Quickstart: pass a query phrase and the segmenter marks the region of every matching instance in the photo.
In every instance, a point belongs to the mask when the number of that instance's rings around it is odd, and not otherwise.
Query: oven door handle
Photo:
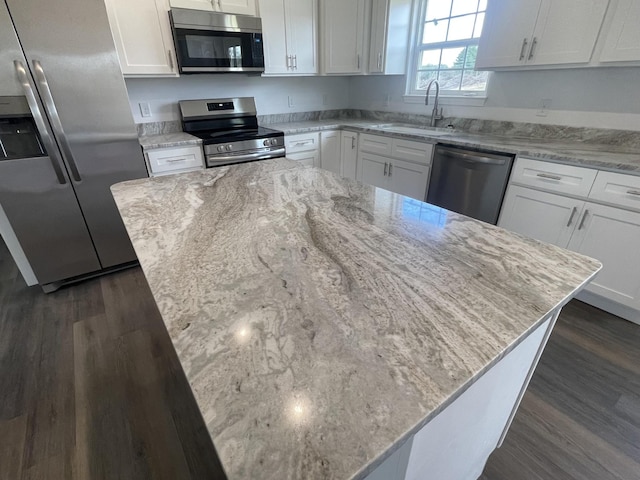
[[[207,161],[213,163],[236,162],[243,161],[256,160],[281,157],[284,156],[286,152],[285,147],[267,151],[246,154],[224,155],[225,156],[213,155],[207,156]]]

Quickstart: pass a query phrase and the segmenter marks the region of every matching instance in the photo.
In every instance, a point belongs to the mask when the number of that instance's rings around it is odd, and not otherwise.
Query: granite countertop
[[[139,137],[139,142],[145,151],[154,149],[176,147],[180,146],[201,145],[203,140],[185,132],[173,132],[175,133],[170,133],[151,135],[144,135]]]
[[[363,478],[543,322],[548,313],[567,302],[602,266],[596,261],[412,199],[281,158],[185,174],[129,181],[111,187],[144,272],[229,479],[340,479]]]
[[[610,144],[588,144],[583,142],[550,140],[521,137],[505,137],[481,134],[472,134],[439,128],[437,129],[421,128],[415,125],[406,125],[362,120],[337,119],[333,120],[310,121],[269,125],[269,127],[284,131],[286,135],[291,134],[342,128],[366,133],[399,136],[409,139],[422,140],[474,148],[492,150],[555,162],[602,169],[640,175],[640,151]]]

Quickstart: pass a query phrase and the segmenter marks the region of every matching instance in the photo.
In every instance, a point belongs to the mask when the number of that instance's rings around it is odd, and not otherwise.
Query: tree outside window
[[[471,96],[484,94],[486,91],[488,72],[478,72],[474,70],[479,40],[483,26],[487,0],[423,0],[417,47],[410,77],[409,94],[423,94],[430,80],[437,79],[443,92],[452,95]]]

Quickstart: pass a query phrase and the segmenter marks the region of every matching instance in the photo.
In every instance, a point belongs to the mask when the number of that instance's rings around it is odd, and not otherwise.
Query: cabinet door
[[[186,8],[191,9],[212,11],[215,9],[214,4],[215,0],[170,0],[171,7],[176,8]]]
[[[600,62],[636,61],[640,61],[640,2],[636,0],[618,0],[617,6],[611,23],[604,37],[605,41],[600,57]]]
[[[317,0],[285,0],[287,42],[288,46],[288,53],[293,56],[292,61],[293,73],[300,74],[314,74],[318,72],[317,51]]]
[[[389,0],[372,0],[372,7],[370,45],[368,71],[371,73],[384,73],[384,54],[385,50]]]
[[[105,3],[111,28],[123,73],[125,75],[177,76],[177,66],[175,62],[175,53],[168,15],[169,5],[167,0],[138,0],[134,2],[127,0],[106,0]]]
[[[307,151],[298,153],[287,153],[287,159],[297,161],[306,166],[315,167],[320,166],[320,154],[318,150],[311,151]]]
[[[365,0],[321,0],[322,16],[321,27],[322,31],[323,59],[324,73],[331,74],[349,74],[362,73],[364,60],[363,55],[365,16]]]
[[[526,61],[540,6],[542,0],[491,0],[488,4],[488,8],[478,49],[476,64],[476,69],[488,69],[496,67],[505,67],[521,65]]]
[[[321,134],[320,159],[320,164],[321,168],[325,169],[337,174],[341,175],[341,160],[340,155],[341,151],[340,140],[340,131],[323,131]]]
[[[358,134],[353,132],[341,132],[341,149],[342,171],[342,176],[348,178],[353,179],[357,179],[357,154]]]
[[[288,57],[286,42],[287,42],[285,30],[285,5],[284,0],[259,0],[263,31],[264,45],[265,74],[286,74],[290,72],[290,61]]]
[[[214,8],[215,10],[223,12],[254,16],[256,15],[256,0],[213,0]]]
[[[513,185],[509,185],[503,204],[498,226],[517,233],[565,248],[568,244],[572,233],[584,208],[584,202],[562,196]]]
[[[390,190],[397,193],[422,201],[425,201],[429,175],[429,166],[416,164],[399,160],[393,160],[388,171],[388,176],[390,180]]]
[[[631,212],[617,208],[587,203],[579,224],[573,235],[569,244],[570,249],[599,260],[603,265],[603,269],[587,287],[587,290],[619,303],[640,311],[640,256],[637,249],[640,244],[640,213]]]
[[[586,63],[590,61],[609,1],[610,0],[543,0],[526,63],[533,65],[541,65]]]
[[[360,170],[360,182],[367,184],[372,185],[390,190],[390,185],[389,178],[387,175],[389,165],[391,161],[390,159],[373,154],[365,153],[361,152],[358,156],[358,162]]]

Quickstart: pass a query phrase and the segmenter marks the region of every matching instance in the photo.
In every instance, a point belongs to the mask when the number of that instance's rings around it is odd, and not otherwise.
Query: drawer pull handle
[[[567,227],[570,227],[573,221],[575,215],[578,211],[578,208],[574,206],[571,213],[570,217],[567,224]]]
[[[183,162],[188,160],[188,158],[184,157],[182,158],[177,158],[165,160],[168,162],[166,163],[172,163]]]
[[[560,176],[550,174],[542,173],[538,173],[537,176],[541,178],[549,179],[558,181],[562,180],[562,177]]]
[[[294,145],[297,146],[305,146],[309,144],[313,143],[313,141],[307,141],[303,142],[298,142]]]
[[[583,214],[582,218],[578,227],[578,230],[581,230],[584,226],[586,219],[589,213],[589,211],[590,210],[586,209]]]
[[[384,176],[387,176],[388,167],[388,163],[385,162],[384,167]]]
[[[636,196],[640,196],[640,190],[627,190],[627,194]]]

